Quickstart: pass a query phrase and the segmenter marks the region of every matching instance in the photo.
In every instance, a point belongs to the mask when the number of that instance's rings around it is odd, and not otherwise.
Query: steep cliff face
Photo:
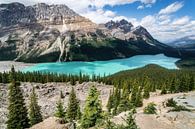
[[[158,42],[158,41],[152,38],[145,28],[141,27],[134,28],[132,24],[125,20],[123,20],[116,22],[112,21],[100,26],[90,21],[90,20],[79,15],[64,5],[49,5],[42,3],[32,6],[25,6],[19,3],[13,3],[9,4],[0,4],[0,60],[13,60],[27,62],[44,62],[67,61],[80,60],[85,61],[100,60],[104,60],[129,57],[138,54],[149,54],[166,53],[167,50],[171,48]]]

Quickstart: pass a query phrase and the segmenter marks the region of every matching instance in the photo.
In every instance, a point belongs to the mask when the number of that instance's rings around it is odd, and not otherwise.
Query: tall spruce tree
[[[28,112],[26,107],[25,104],[21,89],[20,88],[20,83],[18,82],[16,82],[16,75],[13,65],[11,69],[10,78],[11,84],[9,86],[9,96],[8,101],[9,99],[8,112],[7,129],[24,129],[29,127],[29,125]]]
[[[76,120],[77,116],[77,112],[79,107],[79,103],[76,97],[76,94],[73,87],[72,88],[72,89],[70,93],[68,105],[67,112],[67,117],[69,121]]]
[[[57,102],[56,111],[54,115],[55,116],[59,118],[65,119],[66,114],[65,110],[63,106],[63,104],[61,100],[61,99]]]
[[[82,114],[81,124],[82,128],[87,128],[95,126],[98,120],[102,119],[102,105],[100,100],[99,99],[99,93],[95,87],[93,85],[89,92],[86,102],[84,109],[83,116]]]
[[[76,120],[80,120],[82,116],[82,113],[79,105],[78,104],[77,113]]]
[[[121,112],[129,110],[133,107],[132,103],[130,103],[129,97],[129,93],[128,89],[123,89],[122,94],[122,96],[119,104],[117,108],[117,113],[121,113]]]
[[[144,104],[143,103],[142,90],[140,87],[136,95],[135,105],[136,107],[140,107]]]
[[[42,121],[43,119],[42,118],[40,106],[38,105],[37,98],[38,100],[36,93],[35,92],[35,88],[33,88],[30,98],[29,113],[29,117],[31,126],[36,124]]]
[[[144,85],[144,89],[143,98],[148,99],[150,96],[150,86],[148,80],[146,80]]]
[[[111,110],[113,107],[113,100],[114,102],[113,98],[113,94],[111,90],[110,93],[109,98],[107,104],[107,108],[108,112],[111,112]],[[114,89],[113,90],[114,92]]]
[[[136,95],[138,91],[138,87],[139,87],[137,83],[134,82],[133,85],[133,87],[131,91],[131,103],[135,104],[136,99]]]
[[[194,77],[195,76],[191,75],[189,81],[189,90],[191,91],[195,89],[195,84]]]

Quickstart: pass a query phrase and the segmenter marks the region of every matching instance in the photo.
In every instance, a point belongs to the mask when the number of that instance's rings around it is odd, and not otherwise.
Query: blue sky
[[[157,0],[154,4],[149,7],[144,7],[145,5],[138,1],[131,4],[120,5],[112,6],[107,5],[103,8],[106,10],[110,10],[114,12],[116,12],[117,15],[122,15],[128,17],[135,17],[140,20],[144,17],[148,15],[154,14],[159,12],[159,10],[166,7],[171,4],[175,2],[182,2],[184,5],[179,11],[175,13],[175,17],[180,17],[185,15],[189,15],[190,17],[195,18],[195,0]],[[145,8],[141,9],[136,9],[140,6],[142,6]]]
[[[134,27],[139,26],[139,25],[143,26],[150,32],[152,36],[160,41],[165,42],[169,42],[178,38],[189,35],[195,35],[195,0],[0,0],[0,3],[20,2],[26,5],[31,5],[42,2],[49,4],[65,4],[75,11],[81,15],[86,17],[96,23],[104,23],[111,20],[118,20],[125,19],[132,23],[133,23]]]

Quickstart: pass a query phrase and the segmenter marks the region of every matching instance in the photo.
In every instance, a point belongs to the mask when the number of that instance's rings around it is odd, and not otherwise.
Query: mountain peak
[[[131,23],[124,19],[123,19],[119,21],[114,22],[116,21],[112,21],[112,20],[106,23],[105,26],[107,28],[110,30],[117,29],[121,29],[121,30],[125,32],[123,33],[127,33],[130,32],[133,26],[132,23]]]
[[[140,25],[141,26],[138,26],[132,30],[132,34],[133,33],[137,35],[145,35],[147,38],[152,39],[153,39],[153,38],[147,30],[147,29]]]

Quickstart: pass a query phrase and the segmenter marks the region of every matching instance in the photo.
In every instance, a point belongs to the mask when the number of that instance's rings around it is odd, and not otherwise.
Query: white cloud
[[[80,14],[88,18],[94,22],[99,23],[103,23],[113,19],[114,16],[115,18],[115,16],[114,12],[109,11],[105,11],[101,9],[97,9],[99,10],[92,11],[88,11],[82,14]]]
[[[152,4],[148,4],[144,7],[149,8],[153,7],[152,6]]]
[[[143,18],[142,19],[140,23],[142,25],[146,27],[150,26],[154,24],[155,24],[156,19],[155,18],[154,16],[150,15],[147,16]]]
[[[173,3],[165,8],[160,10],[159,14],[170,14],[175,12],[182,8],[184,6],[183,3],[184,2],[176,2],[174,3]]]
[[[141,2],[147,4],[151,4],[156,2],[156,0],[141,0]]]
[[[155,38],[162,42],[169,42],[174,40],[175,39],[183,37],[189,35],[195,35],[195,21],[190,21],[190,18],[187,16],[186,16],[176,19],[172,20],[174,19],[170,16],[164,16],[163,18],[158,15],[149,15],[145,17],[140,21],[138,21],[139,23],[140,24],[146,28],[152,35]]]
[[[144,7],[145,6],[141,5],[137,7],[138,11],[140,9],[144,9]]]
[[[172,24],[175,25],[183,25],[187,24],[190,20],[191,19],[187,16],[184,16],[184,17],[174,20]]]

